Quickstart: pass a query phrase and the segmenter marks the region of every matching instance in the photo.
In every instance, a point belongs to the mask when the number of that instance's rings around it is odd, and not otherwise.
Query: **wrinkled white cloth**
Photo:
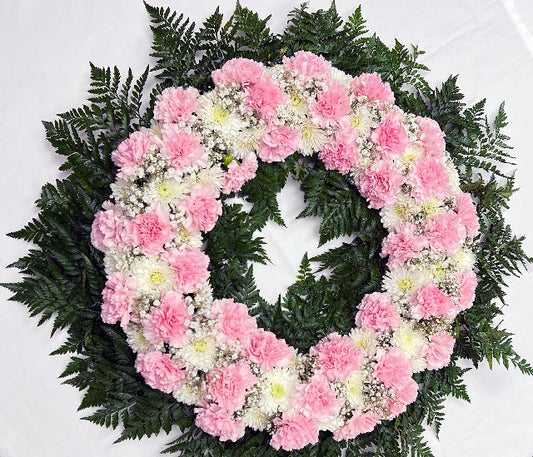
[[[152,61],[149,57],[151,38],[149,19],[141,2],[127,0],[103,1],[63,0],[54,2],[3,0],[0,5],[0,33],[2,70],[0,74],[1,202],[0,235],[19,228],[36,214],[33,205],[42,184],[62,176],[57,170],[60,160],[45,141],[41,120],[52,120],[55,114],[84,103],[89,80],[89,60],[100,66],[116,65],[125,73],[130,66],[137,75]],[[533,105],[533,5],[529,0],[451,0],[444,2],[364,0],[362,7],[370,29],[391,45],[395,37],[405,44],[414,43],[427,52],[421,60],[431,68],[428,78],[432,84],[440,84],[449,74],[460,74],[459,82],[470,104],[486,96],[489,114],[493,115],[501,101],[505,100],[510,122],[508,130],[516,150],[518,167],[517,182],[521,190],[513,198],[508,217],[516,233],[529,235],[525,248],[533,254],[533,218],[532,214],[533,174],[531,114]],[[0,349],[0,457],[93,457],[154,457],[172,437],[164,436],[112,445],[119,433],[79,420],[89,412],[76,412],[82,394],[57,380],[68,358],[48,356],[65,335],[59,334],[49,341],[50,322],[36,329],[36,319],[30,319],[23,305],[5,302],[9,294],[3,288],[0,292]],[[446,419],[438,440],[432,431],[426,433],[436,457],[527,457],[533,456],[533,379],[497,366],[492,372],[485,364],[465,376],[472,404],[450,399],[446,403]],[[293,281],[303,252],[316,253],[318,220],[291,221],[303,204],[296,186],[291,185],[279,197],[289,228],[269,227],[264,233],[273,265],[256,269],[256,276],[265,295],[272,299]],[[519,352],[533,361],[533,314],[529,289],[533,276],[530,272],[520,279],[509,280],[508,308],[504,309],[504,326],[516,334],[514,341]],[[175,2],[160,0],[154,3],[179,9],[199,23],[219,5],[226,15],[233,11],[234,1]],[[271,28],[281,32],[289,10],[300,2],[265,0],[259,3],[247,1],[263,16],[272,13]],[[26,252],[27,245],[1,235],[0,262],[3,268]],[[347,0],[337,0],[338,11],[346,18],[357,4]],[[16,270],[2,270],[1,282],[17,280]],[[313,0],[310,8],[327,7],[330,2]]]

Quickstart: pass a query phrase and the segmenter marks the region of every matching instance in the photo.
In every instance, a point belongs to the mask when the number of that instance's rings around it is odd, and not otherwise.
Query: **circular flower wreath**
[[[435,121],[407,113],[395,106],[393,92],[377,73],[366,73],[354,78],[333,67],[324,58],[302,50],[273,68],[245,58],[232,59],[211,74],[216,88],[202,95],[195,88],[171,87],[158,95],[152,127],[132,133],[111,155],[119,170],[110,198],[93,220],[92,245],[105,253],[106,284],[103,294],[102,319],[109,324],[120,322],[137,357],[135,366],[149,386],[174,395],[177,401],[196,406],[196,425],[223,441],[236,441],[244,435],[246,427],[271,432],[271,447],[290,451],[318,441],[319,431],[330,430],[335,440],[345,440],[373,430],[379,422],[399,415],[418,396],[413,373],[447,366],[455,343],[450,326],[458,313],[472,306],[477,280],[473,269],[472,239],[478,234],[479,223],[471,196],[460,191],[457,172],[445,148],[444,134]],[[214,299],[209,282],[209,257],[203,252],[203,235],[213,229],[222,213],[221,193],[232,194],[255,177],[259,162],[281,162],[294,153],[318,156],[325,168],[348,176],[371,207],[380,211],[381,221],[389,233],[383,241],[381,256],[389,258],[381,292],[368,293],[357,306],[354,329],[347,335],[330,333],[303,355],[273,333],[260,328],[246,305],[227,298]]]

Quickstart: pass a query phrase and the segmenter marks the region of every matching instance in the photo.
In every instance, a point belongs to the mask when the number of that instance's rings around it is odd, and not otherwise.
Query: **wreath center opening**
[[[261,294],[268,302],[273,303],[280,297],[284,297],[289,287],[296,282],[303,257],[313,258],[326,252],[330,249],[338,248],[344,243],[350,243],[352,238],[348,236],[341,236],[320,245],[319,231],[322,219],[316,216],[298,217],[305,209],[304,194],[300,189],[300,184],[293,177],[289,177],[285,186],[277,196],[280,211],[285,227],[271,220],[267,221],[266,225],[258,234],[265,242],[264,246],[268,259],[266,263],[253,262],[253,267],[256,284]]]

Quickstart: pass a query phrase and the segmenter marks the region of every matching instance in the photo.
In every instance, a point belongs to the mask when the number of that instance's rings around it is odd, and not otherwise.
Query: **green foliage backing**
[[[117,69],[91,67],[91,84],[88,104],[60,115],[56,121],[43,123],[49,143],[66,159],[61,169],[70,172],[69,177],[44,186],[37,204],[38,215],[22,229],[9,235],[33,243],[30,252],[10,266],[20,269],[22,281],[3,285],[13,292],[12,299],[27,306],[31,315],[39,317],[39,325],[52,318],[54,331],[67,328],[68,338],[53,354],[69,354],[70,362],[61,377],[85,393],[80,409],[91,408],[87,420],[121,430],[117,441],[171,431],[176,437],[164,451],[184,456],[272,457],[276,456],[309,457],[404,456],[432,456],[421,435],[427,423],[439,429],[443,420],[443,401],[449,395],[469,401],[463,379],[465,370],[456,365],[459,358],[468,359],[475,368],[483,361],[517,367],[526,374],[533,374],[533,368],[512,349],[511,335],[497,324],[505,298],[505,280],[511,275],[518,276],[530,260],[522,248],[523,238],[514,235],[502,216],[515,189],[513,177],[503,172],[500,164],[511,163],[503,104],[493,122],[489,123],[484,112],[484,100],[468,108],[453,76],[436,89],[429,87],[422,74],[427,68],[417,61],[423,52],[396,42],[392,49],[366,30],[360,7],[344,22],[333,5],[329,9],[311,12],[305,4],[292,11],[284,34],[272,34],[265,19],[238,4],[234,13],[226,22],[218,10],[199,27],[168,9],[145,5],[152,21],[154,69],[159,82],[152,91],[147,108],[141,105],[148,69],[135,82],[130,70],[124,80]],[[339,68],[352,75],[373,71],[381,73],[395,91],[397,104],[404,109],[437,120],[445,132],[449,151],[459,170],[463,189],[477,197],[482,228],[477,248],[479,285],[474,306],[456,319],[455,331],[457,342],[452,363],[445,369],[418,374],[420,396],[405,414],[352,441],[338,443],[325,433],[319,444],[294,452],[278,452],[269,447],[267,434],[249,432],[237,443],[223,443],[195,428],[193,410],[174,401],[171,396],[149,388],[133,368],[134,357],[119,326],[104,325],[100,319],[100,296],[105,280],[101,254],[90,245],[90,228],[96,211],[108,197],[115,172],[109,154],[132,131],[149,124],[156,95],[168,85],[190,85],[206,91],[212,87],[210,73],[232,57],[248,57],[271,65],[303,48],[323,55]],[[384,265],[378,254],[384,231],[376,212],[369,210],[352,185],[338,174],[325,170],[316,160],[295,155],[282,164],[261,164],[257,178],[245,186],[240,195],[252,205],[248,212],[240,204],[226,204],[218,226],[206,236],[215,293],[247,303],[263,325],[303,351],[332,329],[345,332],[352,326],[354,306],[365,293],[379,289]],[[259,296],[250,262],[267,262],[262,240],[256,233],[270,220],[283,225],[276,198],[290,174],[300,183],[307,205],[301,216],[321,216],[320,243],[344,234],[353,240],[312,259],[304,256],[297,280],[274,305]]]

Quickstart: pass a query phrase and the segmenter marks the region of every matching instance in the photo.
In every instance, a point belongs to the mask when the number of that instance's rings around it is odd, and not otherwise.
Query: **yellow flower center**
[[[164,280],[164,274],[160,271],[154,271],[150,273],[150,281],[153,283],[162,283]]]
[[[413,162],[417,155],[415,150],[408,148],[407,148],[402,158],[401,157],[401,162],[403,166],[407,167]]]
[[[275,400],[279,400],[280,399],[284,396],[285,390],[284,386],[278,383],[272,383],[270,387],[270,391],[271,395]]]
[[[356,382],[350,381],[348,381],[347,386],[347,391],[350,396],[355,396],[360,394],[361,390],[359,386]]]
[[[363,120],[362,116],[358,115],[354,115],[353,117],[352,115],[351,127],[353,128],[357,128],[361,126]]]
[[[151,345],[151,344],[144,335],[145,334],[141,331],[142,332],[138,332],[137,335],[139,342],[144,345]]]
[[[293,93],[290,97],[291,105],[294,107],[299,107],[302,101],[300,97],[297,94]]]
[[[228,119],[229,115],[228,111],[221,107],[222,106],[218,106],[214,108],[213,116],[215,121],[219,123],[223,123],[224,122]]]
[[[398,287],[401,292],[405,293],[411,290],[413,286],[413,283],[411,279],[407,278],[404,278],[400,280],[398,284]]]
[[[355,346],[359,349],[367,349],[369,346],[369,338],[363,335],[360,335],[353,340]]]
[[[445,272],[443,267],[442,264],[443,263],[437,262],[431,272],[432,276],[436,278],[441,278],[443,277]]]
[[[400,158],[401,163],[404,167],[408,167],[420,154],[420,149],[416,146],[408,146],[405,150],[401,159]]]
[[[460,265],[464,263],[468,260],[468,256],[464,249],[460,249],[457,253],[455,257],[455,261]]]
[[[167,198],[171,196],[171,188],[168,182],[163,182],[157,186],[157,193],[160,198]]]
[[[304,141],[308,141],[312,139],[315,135],[315,130],[313,127],[309,126],[306,126],[302,128],[302,138]]]
[[[408,210],[407,205],[403,204],[396,204],[394,207],[394,211],[397,217],[402,220],[407,220],[408,216]]]
[[[429,216],[436,214],[439,206],[439,202],[435,199],[429,199],[422,204],[422,209],[425,214]]]
[[[206,340],[202,338],[203,339],[198,339],[193,342],[193,346],[195,350],[196,351],[202,353],[206,352],[208,347],[208,344]]]

